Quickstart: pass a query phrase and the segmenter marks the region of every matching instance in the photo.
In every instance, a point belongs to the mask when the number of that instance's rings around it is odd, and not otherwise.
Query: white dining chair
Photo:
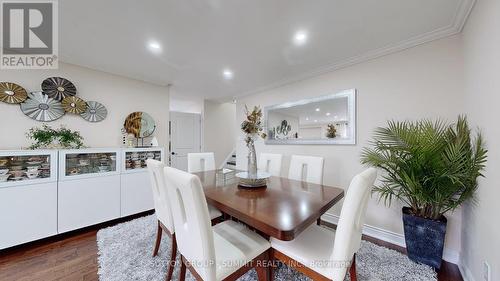
[[[179,280],[185,280],[186,268],[188,268],[196,280],[235,280],[253,267],[256,268],[259,280],[267,279],[267,263],[269,256],[270,243],[265,239],[242,224],[232,221],[222,222],[212,227],[210,221],[207,204],[203,189],[199,178],[195,175],[172,168],[166,166],[165,170],[175,226],[177,230],[177,242],[182,261]]]
[[[173,264],[175,264],[177,249],[175,230],[170,203],[168,196],[167,184],[164,171],[165,165],[159,161],[151,159],[147,159],[146,162],[148,170],[150,176],[150,180],[153,192],[153,197],[155,212],[157,219],[157,233],[156,240],[153,252],[153,256],[157,256],[160,247],[162,235],[163,232],[167,233],[171,240],[171,249],[170,258],[168,263],[167,278],[166,280],[170,280],[172,276],[174,268]],[[215,224],[222,219],[222,214],[216,209],[210,206],[209,214],[212,224]]]
[[[258,166],[258,170],[261,171],[266,172],[272,175],[273,176],[280,177],[281,175],[282,159],[282,154],[261,153],[259,157]]]
[[[305,156],[297,155],[292,155],[289,169],[289,173],[288,178],[295,180],[318,184],[322,184],[323,180],[323,169],[324,157]]]
[[[164,174],[164,169],[165,165],[159,161],[151,159],[147,159],[146,161],[153,193],[153,197],[155,212],[157,219],[157,236],[153,252],[153,256],[157,255],[160,246],[163,230],[171,239],[171,251],[168,263],[167,278],[166,280],[170,280],[172,276],[174,267],[173,264],[176,259],[177,248],[174,228],[174,224],[170,207],[170,203],[168,199],[168,192],[166,185]]]
[[[214,153],[212,152],[207,152],[205,153],[188,153],[188,172],[191,173],[201,172],[215,170],[215,166]],[[209,205],[209,211],[210,217],[215,218],[222,217],[222,213],[213,206]]]
[[[278,259],[291,266],[315,280],[330,280],[339,281],[344,280],[348,267],[350,270],[350,276],[351,280],[356,280],[356,265],[355,261],[356,253],[360,248],[361,243],[362,231],[368,200],[373,186],[377,176],[377,170],[374,168],[369,168],[352,179],[344,201],[336,231],[329,230],[320,226],[314,225],[307,229],[292,241],[283,241],[271,238],[272,250],[272,259]]]
[[[215,162],[214,153],[212,152],[209,152],[205,153],[188,153],[188,172],[191,173],[201,172],[206,171],[215,170]]]

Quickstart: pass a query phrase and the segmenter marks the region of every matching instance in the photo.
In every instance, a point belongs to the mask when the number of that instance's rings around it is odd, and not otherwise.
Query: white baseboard
[[[363,234],[403,247],[406,247],[404,235],[386,230],[376,227],[365,224],[363,228]],[[451,250],[445,248],[443,252],[443,260],[450,262],[458,265],[460,258],[459,252]],[[321,218],[325,221],[337,225],[338,223],[339,217],[333,214],[325,213]]]
[[[458,264],[459,269],[462,275],[463,280],[466,281],[475,281],[475,280],[471,272],[467,266],[460,261]]]

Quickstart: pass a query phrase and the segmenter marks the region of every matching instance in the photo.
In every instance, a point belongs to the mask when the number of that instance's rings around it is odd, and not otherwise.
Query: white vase
[[[249,150],[248,159],[248,172],[249,176],[254,177],[257,175],[257,166],[256,153],[255,148],[254,141],[253,139],[247,143],[247,146]]]

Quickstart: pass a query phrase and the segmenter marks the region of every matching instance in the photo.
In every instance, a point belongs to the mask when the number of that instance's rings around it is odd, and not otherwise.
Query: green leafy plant
[[[435,121],[425,120],[415,122],[403,121],[405,122],[390,121],[386,128],[377,128],[371,143],[373,147],[364,149],[361,156],[361,162],[381,169],[385,171],[380,184],[373,189],[388,206],[395,199],[399,200],[410,207],[413,214],[425,218],[437,220],[446,212],[454,210],[467,200],[472,198],[478,186],[477,178],[483,176],[482,172],[485,168],[487,153],[480,132],[473,139],[467,120],[465,116],[459,116],[458,120],[454,125],[439,120]]]
[[[72,131],[62,126],[58,129],[54,129],[49,126],[45,124],[40,128],[36,127],[31,128],[26,135],[30,139],[35,142],[29,147],[30,149],[51,148],[66,148],[79,149],[84,147],[83,138],[78,131]]]

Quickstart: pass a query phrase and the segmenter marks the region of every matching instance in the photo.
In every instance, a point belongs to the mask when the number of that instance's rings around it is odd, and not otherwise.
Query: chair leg
[[[357,281],[356,264],[356,254],[354,254],[353,258],[349,272],[351,281]]]
[[[153,253],[153,257],[155,257],[158,253],[161,242],[162,234],[162,229],[160,221],[158,221],[157,234],[155,245]]]
[[[171,250],[170,259],[168,263],[168,270],[167,274],[166,281],[170,281],[172,277],[176,262],[177,249],[177,245],[175,235],[175,233],[171,235]]]
[[[186,266],[184,257],[181,254],[181,266],[179,276],[179,281],[185,281],[186,270]]]
[[[269,281],[269,251],[267,251],[261,255],[256,261],[255,259],[256,264],[255,267],[259,281]]]
[[[268,279],[269,281],[273,281],[274,279],[274,271],[276,265],[277,267],[277,261],[275,257],[274,256],[274,251],[271,247],[269,250],[269,260],[268,275]]]

